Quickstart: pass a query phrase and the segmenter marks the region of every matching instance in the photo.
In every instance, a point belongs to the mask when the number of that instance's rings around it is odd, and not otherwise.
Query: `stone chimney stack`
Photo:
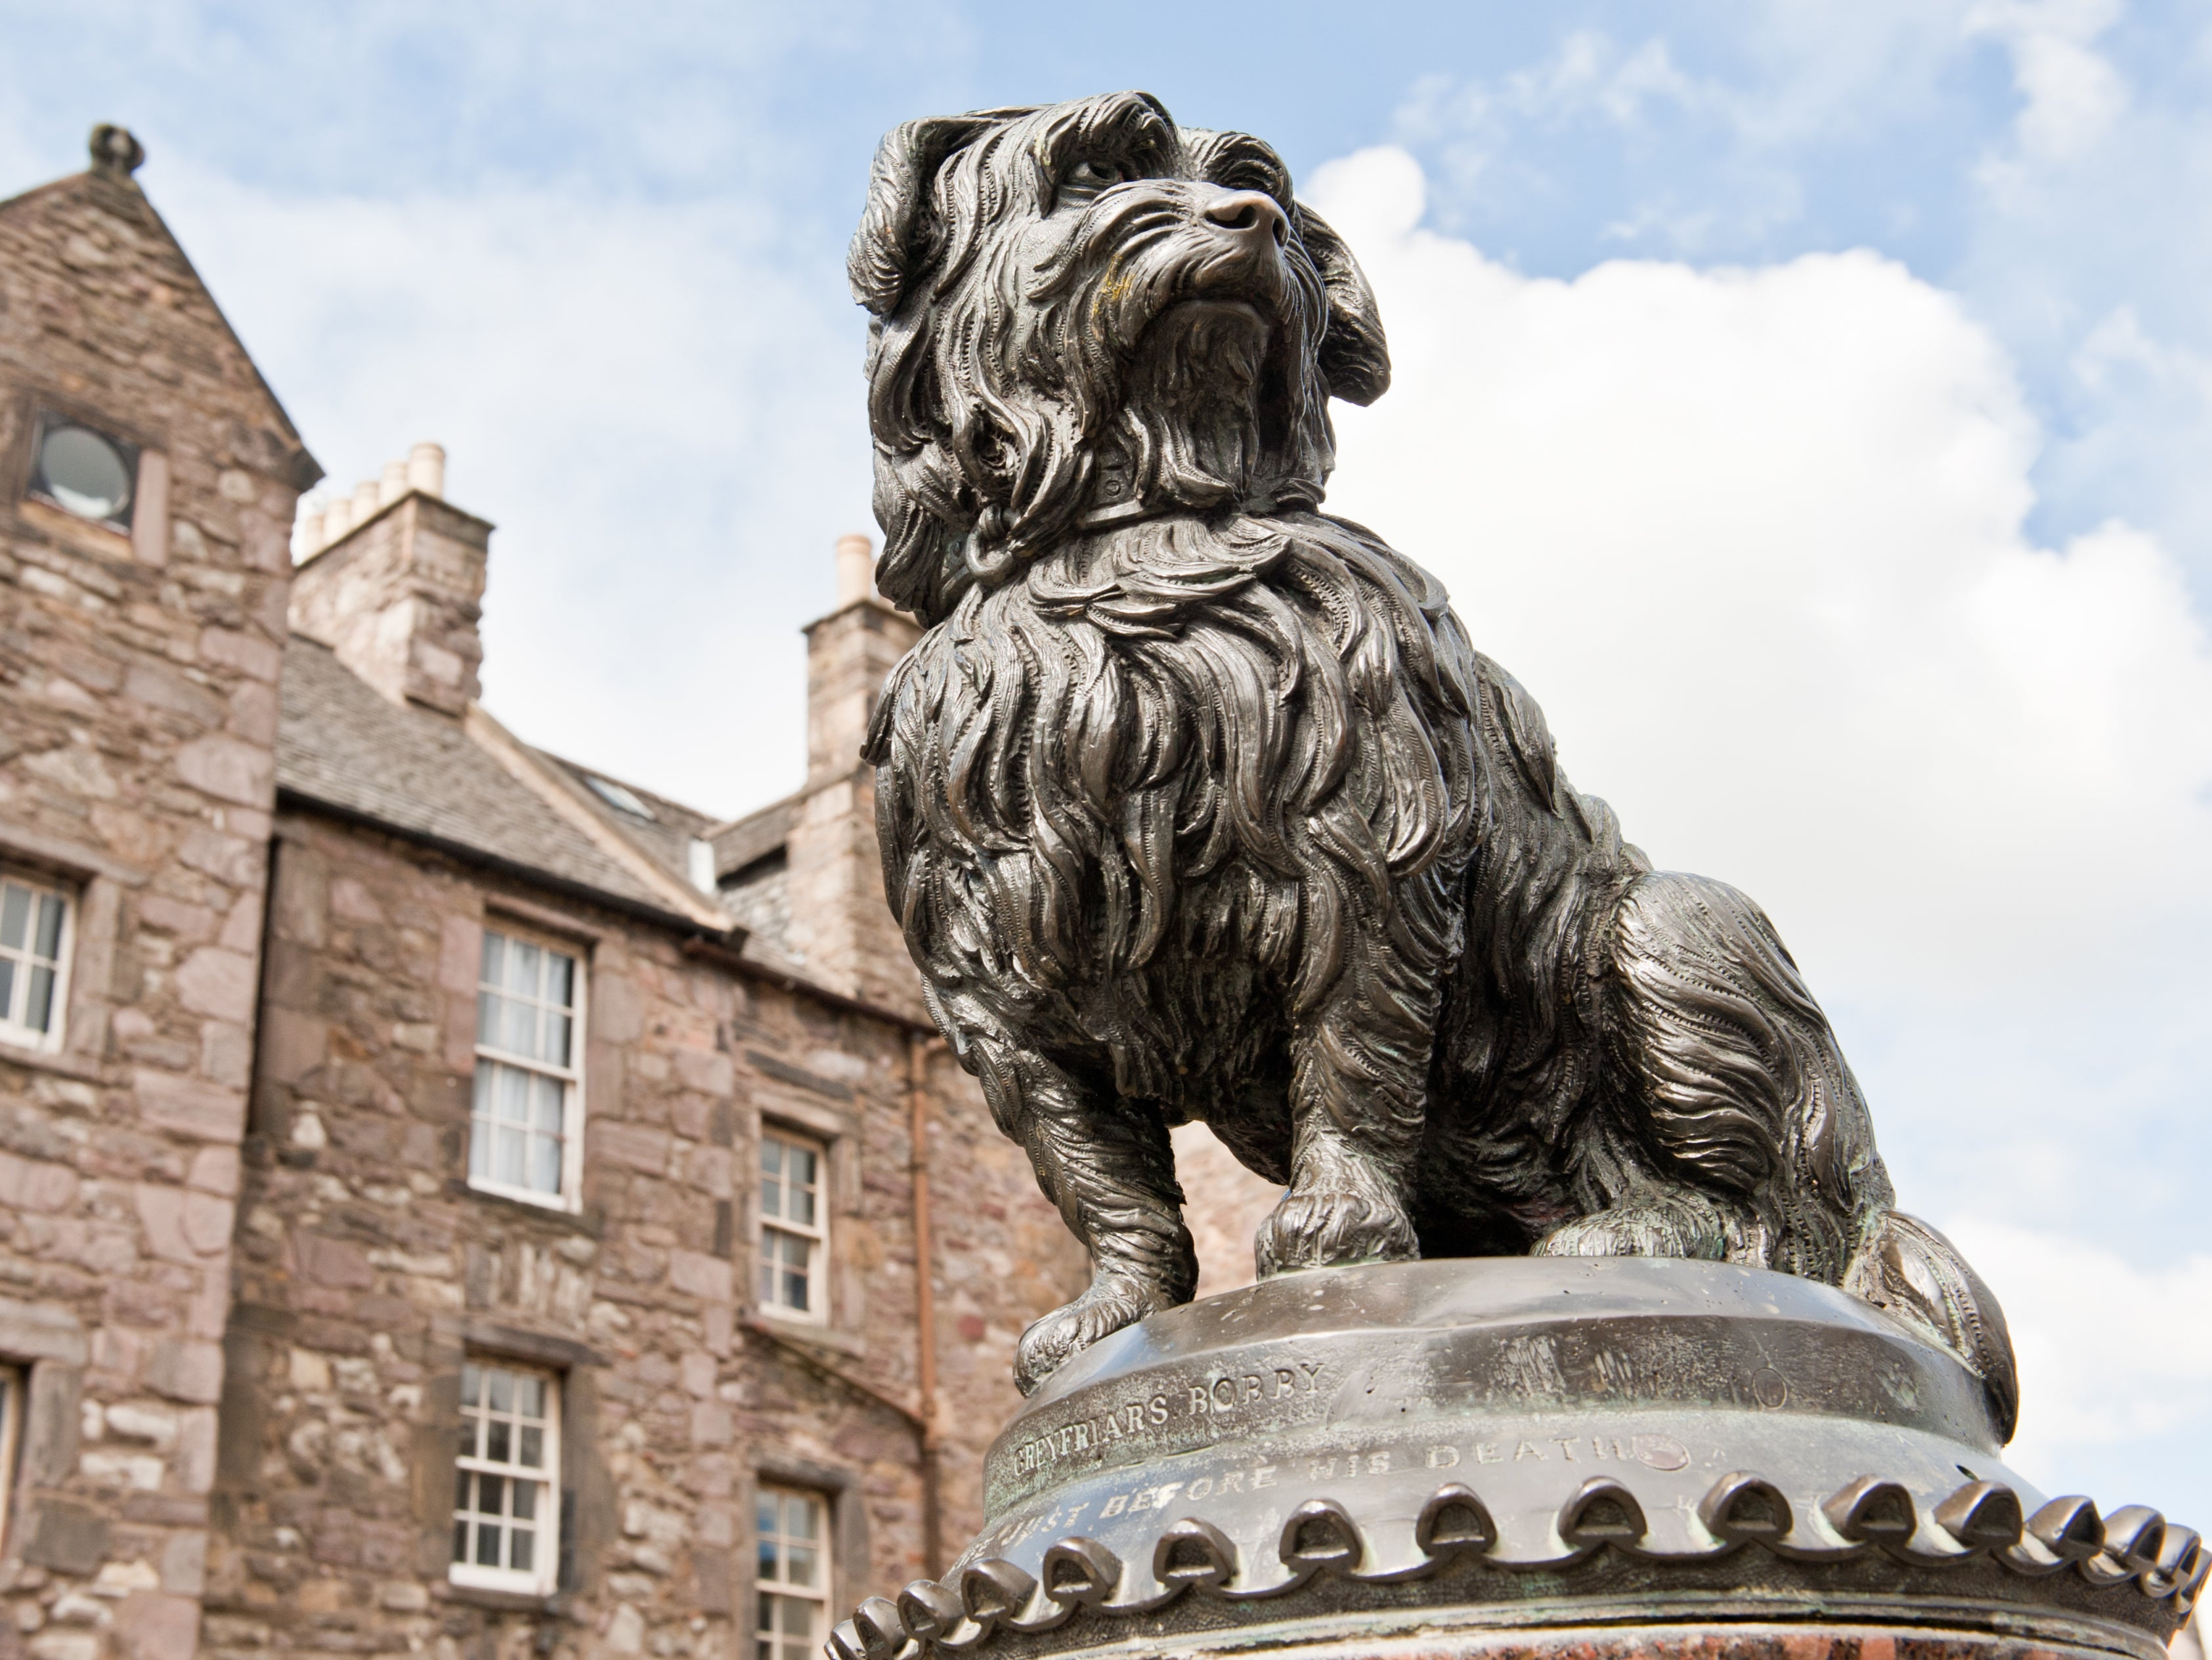
[[[331,647],[348,667],[394,702],[418,706],[458,719],[479,694],[482,648],[479,628],[490,524],[443,501],[445,457],[439,445],[424,443],[318,515],[303,515],[304,558],[295,571],[290,608],[291,628]]]
[[[836,609],[808,627],[808,777],[787,841],[792,946],[802,956],[810,978],[833,990],[920,1015],[920,981],[885,900],[875,833],[873,774],[859,754],[886,676],[921,635],[917,624],[876,596],[872,581],[872,548],[866,536],[848,536],[836,544]]]

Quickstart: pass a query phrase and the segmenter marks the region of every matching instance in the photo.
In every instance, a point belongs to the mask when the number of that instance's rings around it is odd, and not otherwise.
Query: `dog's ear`
[[[1331,395],[1360,406],[1369,405],[1389,388],[1391,373],[1388,347],[1374,294],[1344,240],[1314,209],[1299,202],[1295,208],[1296,228],[1324,284],[1328,310],[1327,327],[1318,352],[1319,365]]]
[[[990,126],[1026,111],[997,110],[908,121],[890,131],[879,143],[872,163],[866,207],[848,250],[848,275],[854,298],[877,318],[887,317],[896,308],[923,249],[927,224],[925,213],[933,178],[948,156]]]

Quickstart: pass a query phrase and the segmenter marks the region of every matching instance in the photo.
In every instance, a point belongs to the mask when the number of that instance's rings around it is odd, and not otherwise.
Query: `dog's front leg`
[[[1010,1040],[981,1039],[972,1044],[985,1096],[1000,1128],[1027,1149],[1041,1189],[1091,1254],[1092,1281],[1082,1296],[1030,1324],[1019,1341],[1015,1371],[1016,1384],[1027,1396],[1074,1353],[1153,1312],[1189,1301],[1196,1287],[1197,1263],[1192,1238],[1182,1218],[1182,1193],[1175,1178],[1172,1147],[1159,1114],[1141,1102],[1127,1101]]]
[[[1346,972],[1316,1015],[1297,1025],[1291,1039],[1292,1169],[1290,1187],[1255,1237],[1255,1265],[1260,1277],[1305,1268],[1416,1258],[1420,1254],[1410,1208],[1423,1130],[1437,1008],[1436,977],[1412,966],[1373,956]]]

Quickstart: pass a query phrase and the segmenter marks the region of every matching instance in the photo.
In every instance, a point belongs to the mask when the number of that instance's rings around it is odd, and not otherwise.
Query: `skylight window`
[[[620,784],[588,773],[584,780],[598,796],[621,812],[649,821],[657,821],[657,816],[650,808],[633,792]]]

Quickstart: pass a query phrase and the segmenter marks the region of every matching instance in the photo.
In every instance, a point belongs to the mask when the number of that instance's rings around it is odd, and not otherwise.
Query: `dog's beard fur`
[[[1128,451],[1129,497],[1204,510],[1245,502],[1266,466],[1268,435],[1262,428],[1261,393],[1270,370],[1267,322],[1247,304],[1200,300],[1172,305],[1147,329],[1127,379],[1117,432]]]

